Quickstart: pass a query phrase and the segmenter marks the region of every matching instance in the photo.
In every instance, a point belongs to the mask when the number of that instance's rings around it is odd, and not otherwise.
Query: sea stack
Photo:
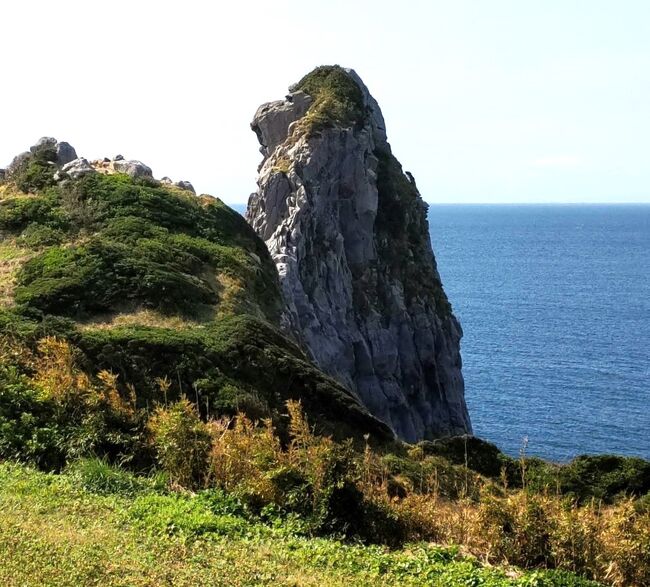
[[[279,272],[285,306],[282,326],[308,351],[320,368],[354,392],[370,412],[390,425],[399,437],[410,442],[472,432],[465,400],[460,351],[462,331],[443,289],[430,241],[426,206],[412,177],[392,154],[381,110],[355,71],[332,65],[315,69],[291,88],[286,99],[261,105],[251,125],[258,137],[264,157],[259,169],[258,188],[248,201],[247,220],[266,243]]]

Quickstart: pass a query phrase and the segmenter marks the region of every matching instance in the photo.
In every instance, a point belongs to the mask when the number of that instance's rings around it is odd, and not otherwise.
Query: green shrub
[[[13,366],[0,363],[0,459],[11,459],[33,463],[45,469],[56,469],[61,467],[64,461],[64,457],[61,447],[61,438],[60,429],[54,419],[54,406],[41,398],[37,388]]]
[[[610,455],[598,455],[588,456],[584,455],[576,458],[567,465],[560,466],[558,473],[562,493],[573,496],[583,501],[594,498],[610,502],[615,498],[622,495],[635,496],[642,496],[650,491],[650,462],[637,458],[625,457]]]
[[[374,155],[378,158],[377,177],[378,201],[376,224],[378,246],[381,257],[387,264],[389,269],[404,285],[404,292],[407,300],[418,295],[435,299],[435,312],[443,319],[449,318],[452,310],[441,283],[433,256],[428,235],[427,205],[421,198],[414,181],[405,175],[399,162],[389,150],[376,150]],[[378,296],[380,304],[384,303],[381,298],[383,292],[369,292],[370,295]],[[404,263],[404,259],[414,259],[415,262]]]
[[[216,294],[208,284],[191,273],[199,273],[200,263],[196,259],[165,248],[155,241],[142,241],[135,247],[114,242],[96,239],[85,245],[74,247],[53,247],[26,262],[19,273],[15,295],[16,303],[34,307],[44,312],[72,316],[90,312],[108,311],[125,303],[134,302],[158,309],[164,312],[194,314],[199,306],[217,302]]]
[[[156,458],[163,469],[169,476],[171,480],[185,487],[195,488],[203,485],[208,473],[208,459],[211,443],[210,433],[206,426],[200,419],[195,407],[185,398],[167,407],[158,407],[149,421],[148,426],[156,453]]]
[[[54,175],[58,169],[55,163],[57,158],[56,147],[51,144],[46,143],[36,148],[30,153],[26,153],[18,158],[10,167],[7,174],[9,180],[15,183],[18,188],[24,192],[35,192],[46,188],[55,184]]]
[[[60,244],[65,240],[66,235],[63,230],[46,225],[31,223],[25,228],[20,237],[20,243],[28,247],[37,248]]]
[[[15,197],[0,202],[0,229],[16,232],[24,230],[32,224],[46,226],[54,230],[66,230],[68,226],[68,217],[59,207],[56,192],[48,192],[44,195]]]

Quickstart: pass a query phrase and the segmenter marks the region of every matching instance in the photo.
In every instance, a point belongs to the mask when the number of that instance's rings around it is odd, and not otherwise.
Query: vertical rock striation
[[[279,271],[286,307],[283,326],[309,351],[320,367],[355,392],[373,414],[389,424],[400,438],[410,441],[472,432],[465,401],[459,344],[462,332],[443,291],[429,237],[426,207],[409,172],[404,174],[387,141],[384,122],[379,106],[355,72],[335,66],[317,68],[292,88],[286,99],[260,106],[251,125],[258,137],[264,159],[259,169],[258,188],[249,201],[246,217],[267,245]]]

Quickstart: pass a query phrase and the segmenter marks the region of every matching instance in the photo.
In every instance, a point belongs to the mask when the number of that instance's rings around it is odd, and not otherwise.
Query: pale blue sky
[[[244,203],[253,188],[260,156],[249,123],[258,104],[283,97],[287,86],[317,65],[337,63],[356,69],[381,104],[395,154],[415,176],[424,198],[431,202],[650,202],[650,2],[641,0],[555,0],[341,1],[240,1],[236,3],[115,1],[110,3],[63,0],[56,2],[12,2],[3,8],[1,113],[0,165],[44,134],[70,141],[81,155],[92,158],[119,153],[148,162],[156,175],[191,180],[200,191],[212,193],[231,203]]]

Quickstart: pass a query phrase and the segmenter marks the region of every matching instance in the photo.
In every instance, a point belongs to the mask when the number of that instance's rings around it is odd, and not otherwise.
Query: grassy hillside
[[[452,586],[459,585],[549,587],[588,587],[597,585],[562,572],[534,572],[508,571],[483,567],[474,559],[461,556],[456,549],[414,543],[398,550],[342,543],[335,539],[301,537],[297,521],[293,526],[267,515],[266,520],[251,518],[237,501],[217,491],[205,491],[198,494],[174,494],[165,491],[155,479],[143,479],[116,472],[98,462],[84,462],[65,475],[52,476],[19,466],[0,465],[0,551],[4,554],[0,572],[0,583],[8,587],[49,585],[70,586],[99,584],[109,586],[209,585],[238,586],[278,585],[302,586],[429,585]]]
[[[201,196],[146,178],[135,179],[123,174],[90,174],[74,180],[55,181],[54,155],[49,144],[37,149],[10,171],[7,182],[0,186],[0,322],[13,343],[35,351],[39,340],[49,335],[69,341],[79,368],[91,377],[104,370],[116,376],[116,388],[121,397],[135,396],[136,409],[187,396],[195,400],[205,418],[243,411],[256,418],[271,417],[280,425],[279,412],[288,398],[302,398],[306,410],[324,431],[344,436],[371,433],[382,439],[391,436],[387,428],[371,417],[345,389],[318,371],[299,348],[277,331],[281,303],[276,270],[264,245],[241,216],[213,197]],[[29,373],[29,365],[18,364],[19,371]]]
[[[0,583],[8,585],[311,584],[587,586],[592,579],[614,586],[641,587],[650,583],[650,464],[641,460],[607,456],[581,458],[563,466],[532,459],[512,459],[476,438],[454,438],[410,446],[394,441],[387,427],[369,415],[349,392],[320,371],[278,328],[281,305],[277,276],[267,250],[241,217],[215,198],[196,195],[148,178],[92,173],[75,180],[61,175],[49,143],[17,161],[0,187]],[[313,94],[323,85],[323,110],[346,86],[326,71],[303,81]],[[349,96],[345,112],[354,114],[355,96]]]

